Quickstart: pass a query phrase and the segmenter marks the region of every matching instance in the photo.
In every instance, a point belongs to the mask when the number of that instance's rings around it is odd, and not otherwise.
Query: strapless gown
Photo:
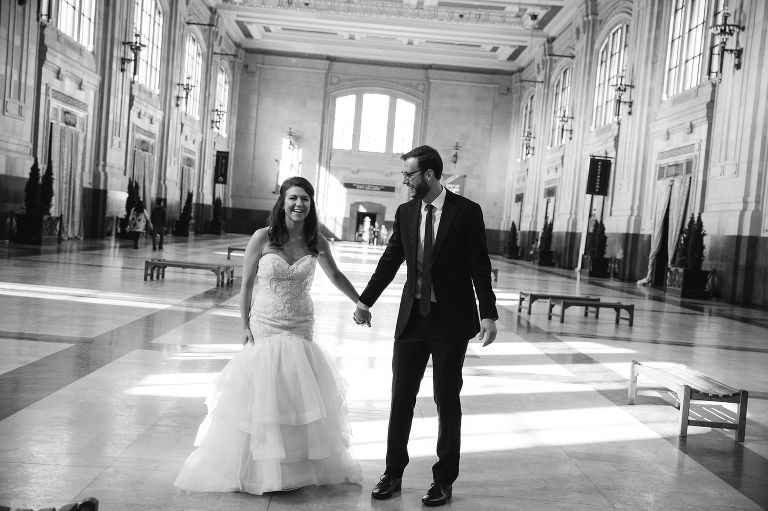
[[[250,326],[256,343],[245,345],[225,367],[216,382],[215,389],[206,401],[208,413],[199,428],[195,443],[196,449],[185,462],[174,484],[181,489],[198,492],[242,491],[254,494],[291,489],[309,485],[360,482],[362,478],[360,466],[349,455],[350,430],[347,417],[344,385],[328,353],[313,342],[314,311],[309,293],[316,265],[316,258],[310,254],[290,265],[278,255],[270,253],[261,257],[252,299]]]

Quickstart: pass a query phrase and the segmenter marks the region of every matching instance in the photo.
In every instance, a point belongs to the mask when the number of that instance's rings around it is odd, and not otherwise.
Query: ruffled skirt
[[[196,449],[186,461],[173,485],[185,490],[200,492],[243,491],[254,494],[291,489],[309,485],[361,482],[361,469],[349,454],[349,429],[343,383],[329,356],[321,347],[299,336],[283,333],[256,340],[254,345],[248,344],[227,364],[217,380],[214,391],[207,399],[208,414],[200,426],[195,442]]]

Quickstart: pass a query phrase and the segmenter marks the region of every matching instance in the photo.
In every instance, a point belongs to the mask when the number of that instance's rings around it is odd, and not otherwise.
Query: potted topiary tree
[[[608,267],[608,260],[605,256],[607,249],[607,238],[604,223],[600,221],[596,221],[593,226],[591,248],[589,256],[589,271],[588,275],[591,277],[599,277],[604,278],[609,276]]]
[[[518,233],[516,223],[512,222],[509,233],[507,243],[507,251],[505,257],[513,259],[519,259]]]
[[[127,188],[127,195],[125,203],[125,216],[119,220],[120,227],[120,231],[117,235],[118,238],[128,239],[130,236],[128,232],[128,225],[130,214],[133,209],[140,199],[140,186],[137,181],[135,181],[129,178]]]
[[[678,243],[675,264],[668,267],[665,282],[665,293],[684,298],[707,299],[710,295],[710,290],[708,285],[711,275],[710,271],[702,270],[705,249],[704,238],[706,234],[700,212],[696,218],[691,213],[687,226],[683,228]]]
[[[49,159],[47,167],[42,177],[40,191],[40,198],[39,211],[42,216],[49,216],[50,214],[53,202],[54,192],[53,186],[54,182],[52,167],[52,161]]]
[[[42,243],[42,214],[40,213],[41,207],[41,176],[37,158],[34,158],[25,187],[25,196],[24,201],[25,213],[22,215],[16,215],[17,226],[15,235],[12,240],[21,243],[38,245]]]
[[[554,266],[554,254],[551,249],[553,226],[553,222],[549,221],[545,217],[545,221],[540,240],[537,265],[542,266]]]
[[[193,196],[192,192],[188,192],[182,211],[178,220],[175,221],[174,235],[183,236],[188,236],[190,231],[190,225],[192,218],[192,206]]]
[[[209,230],[211,234],[221,234],[222,230],[222,201],[220,197],[216,197],[213,202],[212,209],[212,219],[210,225]]]

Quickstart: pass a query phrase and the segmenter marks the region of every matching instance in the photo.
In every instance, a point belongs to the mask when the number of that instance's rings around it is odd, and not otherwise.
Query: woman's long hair
[[[135,210],[137,215],[141,215],[145,210],[145,206],[142,200],[140,200],[135,204],[134,209]]]
[[[318,254],[317,244],[318,234],[318,219],[314,197],[314,189],[310,182],[304,178],[300,177],[291,177],[284,181],[280,188],[280,195],[273,208],[269,220],[268,236],[270,245],[278,250],[290,239],[285,220],[285,212],[284,207],[287,190],[294,186],[302,188],[310,197],[310,209],[304,223],[304,237],[310,252],[316,255]]]

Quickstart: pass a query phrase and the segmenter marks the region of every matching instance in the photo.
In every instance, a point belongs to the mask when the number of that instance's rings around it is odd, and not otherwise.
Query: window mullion
[[[387,122],[386,139],[384,150],[385,155],[386,153],[392,154],[393,150],[395,123],[397,96],[390,96],[388,110],[389,110]]]
[[[354,122],[353,129],[352,150],[360,152],[360,136],[362,121],[363,93],[356,93],[355,105]]]
[[[680,46],[681,58],[680,60],[682,73],[678,73],[679,86],[678,87],[678,92],[684,91],[687,81],[689,49],[689,40],[691,24],[692,8],[692,1],[688,0],[685,5],[684,9],[683,18],[681,25],[681,42]]]

